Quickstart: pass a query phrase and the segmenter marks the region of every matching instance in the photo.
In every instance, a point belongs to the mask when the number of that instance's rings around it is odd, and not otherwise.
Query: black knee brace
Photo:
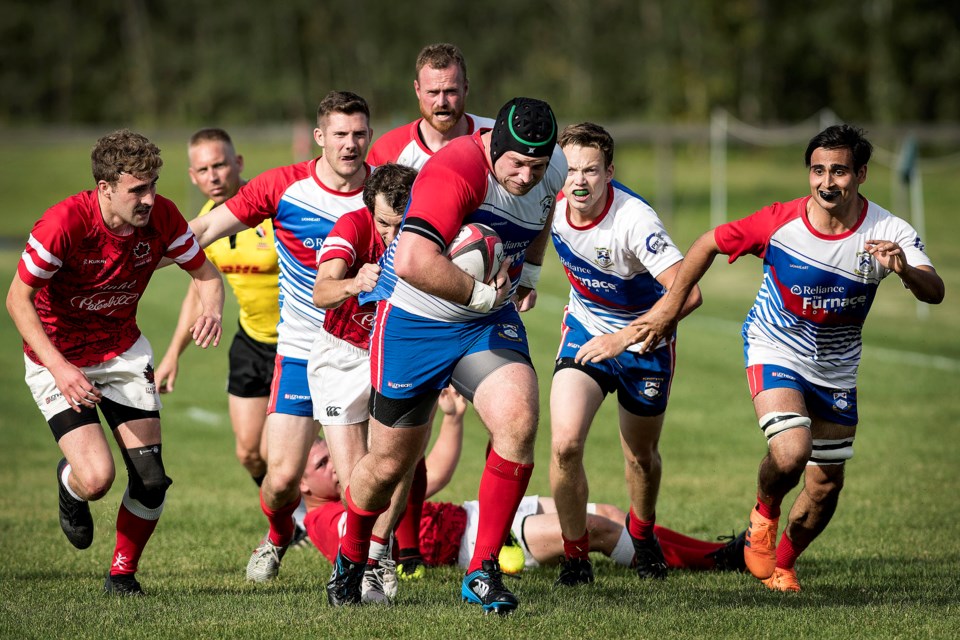
[[[156,509],[163,504],[167,487],[172,484],[172,480],[165,475],[161,454],[161,444],[157,444],[122,450],[121,452],[127,469],[129,481],[128,486],[128,493],[130,497],[150,509]]]

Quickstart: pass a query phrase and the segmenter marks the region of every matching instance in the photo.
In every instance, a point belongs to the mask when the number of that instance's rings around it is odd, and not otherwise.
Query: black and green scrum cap
[[[498,158],[508,151],[514,151],[528,157],[551,157],[557,138],[557,126],[554,114],[550,106],[545,102],[537,99],[518,97],[506,103],[499,111],[492,133],[490,147],[491,160],[494,165]]]

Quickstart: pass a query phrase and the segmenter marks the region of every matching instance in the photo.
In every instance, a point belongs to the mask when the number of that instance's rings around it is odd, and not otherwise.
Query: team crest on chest
[[[856,274],[860,276],[869,276],[874,270],[874,265],[873,258],[868,251],[858,251],[856,256],[857,264],[855,271]]]
[[[609,248],[601,247],[595,247],[596,253],[596,257],[595,262],[602,268],[609,268],[613,263],[611,252]]]

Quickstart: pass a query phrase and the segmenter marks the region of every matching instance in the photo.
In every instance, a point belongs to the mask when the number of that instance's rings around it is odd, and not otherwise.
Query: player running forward
[[[218,239],[256,226],[270,218],[274,226],[280,269],[281,305],[276,364],[265,427],[268,464],[261,488],[261,507],[271,527],[248,561],[246,579],[261,583],[277,576],[282,558],[294,536],[293,514],[300,502],[298,484],[309,449],[318,431],[307,380],[307,362],[314,339],[323,326],[324,312],[313,304],[312,294],[316,273],[316,252],[338,218],[351,211],[364,210],[361,189],[369,171],[364,159],[371,134],[368,105],[362,97],[349,92],[330,91],[319,104],[314,139],[324,152],[316,159],[268,171],[247,182],[232,199],[190,223],[203,247]]]
[[[428,159],[454,139],[466,135],[472,135],[479,127],[492,127],[495,121],[465,113],[469,89],[467,67],[463,54],[457,46],[447,43],[436,43],[424,47],[416,57],[414,87],[421,117],[412,122],[389,131],[377,139],[371,146],[368,160],[374,167],[393,162],[419,170]],[[416,466],[410,487],[407,505],[395,529],[398,563],[397,571],[401,578],[421,578],[424,574],[423,563],[420,555],[418,537],[419,517],[424,498],[425,480],[427,472],[422,458]]]
[[[687,295],[719,254],[729,255],[731,262],[748,253],[763,259],[763,284],[742,328],[747,376],[759,425],[767,440],[768,452],[759,466],[757,503],[751,513],[744,558],[752,574],[773,591],[800,591],[794,562],[827,525],[836,509],[844,480],[844,464],[852,455],[858,420],[856,378],[862,347],[862,327],[882,279],[894,273],[917,300],[937,304],[944,298],[944,285],[926,256],[923,243],[912,226],[860,195],[872,149],[861,129],[840,125],[829,127],[811,139],[805,153],[810,195],[789,202],[770,205],[743,219],[723,224],[701,236],[690,249],[669,293],[655,309],[636,322],[645,351],[672,333]],[[789,512],[787,524],[777,544],[782,501],[803,477],[804,483]]]
[[[380,270],[377,262],[397,234],[417,170],[391,163],[378,167],[364,185],[363,198],[366,208],[345,214],[336,223],[317,254],[317,277],[313,292],[313,301],[319,307],[327,309],[323,330],[319,332],[312,348],[308,364],[308,379],[314,404],[314,417],[322,426],[337,476],[347,479],[357,462],[367,451],[370,387],[370,335],[377,303],[360,304],[356,298],[359,293],[372,291],[378,279]],[[394,560],[389,556],[391,530],[398,514],[387,512],[382,514],[374,530],[365,570],[361,596],[363,602],[388,604],[395,595],[396,581]],[[403,509],[405,502],[405,490],[393,503],[395,508]]]
[[[654,530],[657,498],[661,477],[661,461],[658,446],[675,366],[675,336],[670,335],[648,353],[640,354],[631,322],[649,310],[670,287],[683,259],[654,210],[644,200],[614,180],[614,140],[601,126],[587,122],[566,127],[558,139],[569,167],[553,223],[552,239],[571,286],[551,388],[551,485],[563,534],[564,561],[556,584],[570,586],[594,582],[589,554],[592,531],[587,520],[588,481],[582,460],[587,436],[606,394],[616,392],[619,408],[619,426],[631,507],[625,525],[636,552],[636,573],[642,578],[666,578],[667,564]],[[696,287],[682,308],[681,316],[693,311],[702,301]]]
[[[64,456],[57,466],[60,524],[70,543],[82,550],[92,545],[94,525],[88,502],[104,497],[115,479],[114,460],[98,417],[98,406],[118,444],[129,477],[116,520],[116,544],[104,586],[105,592],[118,595],[144,595],[136,576],[139,560],[163,510],[167,487],[171,484],[162,461],[160,402],[155,383],[151,346],[136,324],[137,305],[161,259],[168,258],[189,273],[198,291],[202,308],[191,329],[191,337],[200,347],[219,344],[224,291],[218,271],[207,259],[174,203],[155,193],[162,162],[159,149],[140,134],[121,129],[99,139],[90,156],[96,189],[79,193],[49,208],[33,227],[7,295],[7,309],[23,339],[27,384]]]
[[[480,483],[479,498],[481,512],[476,549],[461,587],[461,597],[488,610],[506,614],[516,608],[519,600],[503,585],[497,557],[530,478],[539,412],[536,376],[530,362],[524,327],[510,298],[516,289],[522,298],[535,285],[533,272],[524,266],[525,258],[540,264],[548,237],[549,223],[566,168],[562,153],[556,147],[556,122],[550,106],[539,100],[516,97],[501,108],[494,129],[455,139],[426,162],[415,183],[400,235],[384,257],[384,266],[375,293],[381,300],[371,343],[371,376],[374,388],[371,399],[370,450],[355,467],[345,496],[349,512],[347,527],[328,588],[328,596],[335,605],[359,601],[359,586],[374,521],[389,505],[395,487],[418,461],[425,447],[431,411],[440,391],[451,382],[473,403],[491,437],[492,445]],[[475,281],[442,254],[464,222],[482,222],[498,231],[508,257],[492,284]]]

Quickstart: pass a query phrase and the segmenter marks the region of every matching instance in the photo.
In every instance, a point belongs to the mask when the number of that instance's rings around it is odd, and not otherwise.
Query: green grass
[[[960,345],[956,337],[960,268],[954,206],[960,197],[960,184],[943,175],[926,177],[928,251],[947,283],[947,301],[918,321],[912,297],[892,278],[884,285],[867,326],[860,381],[861,427],[840,507],[831,525],[798,562],[802,594],[771,594],[747,576],[674,572],[665,583],[641,584],[629,572],[600,560],[596,587],[573,594],[552,589],[555,569],[528,570],[514,587],[523,602],[518,614],[502,621],[457,603],[459,573],[453,568],[433,569],[422,583],[404,586],[394,609],[330,609],[322,592],[330,567],[315,551],[291,551],[275,584],[257,587],[243,581],[243,567],[264,526],[254,487],[234,457],[224,392],[226,349],[185,353],[177,394],[166,398],[163,414],[165,463],[173,480],[166,511],[142,561],[140,577],[151,597],[136,601],[107,599],[98,594],[113,545],[113,522],[122,491],[123,472],[108,497],[92,506],[98,533],[91,549],[77,552],[64,539],[57,523],[54,469],[60,455],[25,386],[18,336],[8,318],[0,319],[0,382],[7,391],[0,421],[0,536],[7,554],[0,566],[0,638],[374,638],[523,637],[580,638],[853,637],[952,638],[960,635],[960,457],[955,430],[959,413]],[[738,328],[759,284],[759,261],[746,259],[732,266],[718,263],[704,281],[705,306],[682,324],[678,369],[661,448],[665,466],[657,520],[692,535],[710,537],[742,528],[753,499],[756,468],[765,448],[746,392]],[[8,241],[0,253],[0,272],[11,278],[26,232],[46,207],[86,185],[88,140],[38,144],[14,140],[0,145],[0,182]],[[792,151],[732,153],[730,194],[731,216],[805,193],[804,173]],[[531,492],[548,493],[549,380],[566,286],[552,258],[545,269],[539,305],[526,319],[541,385],[543,415]],[[674,210],[669,229],[683,249],[707,227],[709,192],[705,151],[691,148],[675,153]],[[626,505],[614,405],[608,400],[592,428],[586,460],[594,500]],[[140,307],[141,325],[157,351],[165,348],[186,278],[173,268],[157,274]],[[486,437],[471,412],[461,468],[438,499],[459,501],[475,497]],[[167,152],[161,189],[190,212],[200,204],[186,178],[179,141],[158,137]],[[656,194],[654,156],[643,148],[620,150],[618,177],[641,194]],[[241,143],[252,174],[255,158],[288,163],[289,141]],[[873,167],[865,193],[888,206],[889,177]]]

